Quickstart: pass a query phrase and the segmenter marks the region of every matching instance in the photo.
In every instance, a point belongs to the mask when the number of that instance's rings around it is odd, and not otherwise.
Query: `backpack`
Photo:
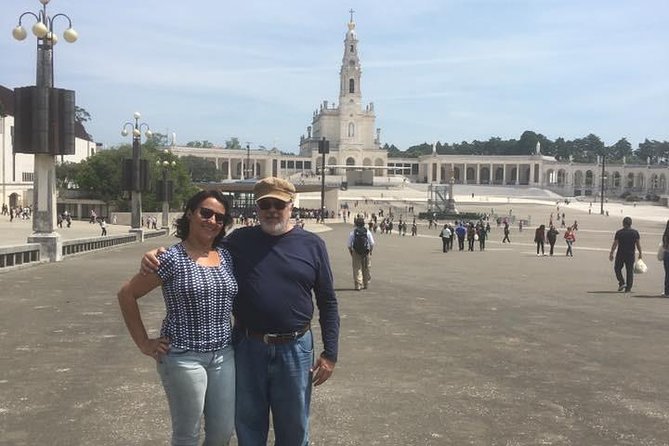
[[[353,243],[353,249],[357,254],[362,255],[367,255],[369,252],[369,245],[367,233],[367,228],[357,228],[354,230]]]

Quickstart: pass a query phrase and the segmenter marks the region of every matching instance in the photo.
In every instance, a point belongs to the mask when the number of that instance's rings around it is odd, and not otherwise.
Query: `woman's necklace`
[[[182,243],[186,249],[187,253],[195,258],[204,257],[208,257],[211,250],[211,248],[197,247],[193,246],[189,243],[185,241]]]

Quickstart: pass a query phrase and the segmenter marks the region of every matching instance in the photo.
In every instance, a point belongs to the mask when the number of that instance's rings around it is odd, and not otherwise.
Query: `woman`
[[[550,225],[549,229],[547,232],[546,236],[550,247],[549,252],[549,256],[553,256],[554,252],[554,248],[559,232],[554,226],[555,225]]]
[[[467,227],[466,238],[467,236],[468,246],[468,251],[474,251],[474,244],[476,232],[474,225],[471,221]]]
[[[669,297],[669,221],[668,219],[662,239],[662,245],[664,249],[664,256],[663,261],[665,274],[664,289],[663,297]]]
[[[572,246],[575,241],[575,234],[574,230],[572,226],[571,226],[567,228],[567,229],[564,236],[567,246],[566,256],[573,256]]]
[[[160,266],[156,274],[136,275],[120,289],[118,297],[122,313],[131,336],[141,352],[154,358],[167,396],[172,422],[172,445],[197,445],[199,441],[200,419],[204,413],[205,425],[205,445],[228,445],[234,429],[235,381],[234,353],[231,343],[231,308],[238,289],[230,254],[218,245],[232,222],[229,203],[219,191],[200,191],[188,201],[184,215],[178,220],[176,236],[182,240],[159,256]],[[167,312],[158,338],[149,338],[139,311],[137,300],[161,285]]]
[[[544,248],[545,240],[545,225],[541,224],[536,230],[534,240],[537,246],[537,256],[545,256]],[[541,255],[540,253],[541,250]]]

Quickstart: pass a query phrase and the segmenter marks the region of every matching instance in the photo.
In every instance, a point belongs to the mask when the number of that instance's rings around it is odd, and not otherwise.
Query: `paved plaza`
[[[370,290],[354,292],[349,254],[344,243],[352,226],[337,222],[319,233],[329,248],[340,306],[341,330],[339,362],[330,381],[315,390],[312,405],[312,445],[577,445],[669,445],[669,299],[660,298],[664,274],[655,254],[667,217],[667,209],[641,206],[624,208],[638,213],[633,226],[640,230],[649,273],[636,276],[632,294],[619,293],[608,256],[614,230],[620,227],[622,213],[606,217],[565,205],[566,220],[580,222],[573,258],[564,257],[565,245],[560,237],[555,257],[536,257],[533,241],[534,227],[547,221],[553,205],[517,203],[494,205],[498,213],[511,211],[522,218],[531,216],[532,226],[521,233],[514,226],[510,244],[501,244],[501,230],[494,225],[487,251],[442,253],[437,231],[421,225],[418,237],[376,234]],[[137,270],[142,253],[155,246],[172,244],[175,238],[163,237],[3,273],[0,295],[0,445],[165,445],[170,432],[166,400],[152,361],[137,350],[127,333],[115,297],[121,283]],[[140,300],[146,325],[156,333],[165,309],[158,291]],[[15,230],[0,222],[1,245]]]

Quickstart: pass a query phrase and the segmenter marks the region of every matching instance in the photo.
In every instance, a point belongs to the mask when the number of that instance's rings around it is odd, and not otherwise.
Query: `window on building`
[[[350,46],[350,52],[353,53],[354,53],[354,46],[352,43]]]
[[[294,169],[295,167],[295,161],[290,160],[289,162],[288,160],[288,169]]]
[[[354,123],[349,123],[348,128],[348,137],[354,137],[355,135],[355,127]]]
[[[304,164],[304,169],[306,170],[310,170],[311,168],[311,161],[305,161]]]
[[[303,169],[303,161],[296,161],[296,168],[299,169]]]
[[[354,79],[350,79],[349,82],[349,93],[355,93],[355,81]]]
[[[25,182],[33,182],[34,180],[34,172],[22,172],[22,181]]]

